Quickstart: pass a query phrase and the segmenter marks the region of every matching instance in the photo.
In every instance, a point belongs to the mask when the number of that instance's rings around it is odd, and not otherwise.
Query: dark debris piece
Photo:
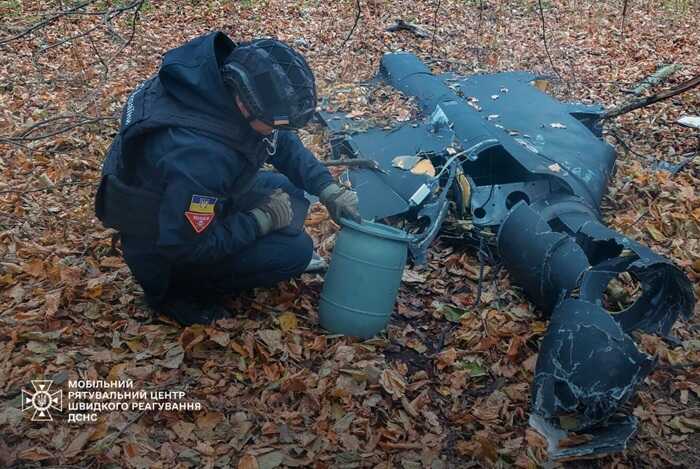
[[[557,306],[552,316],[548,331],[541,344],[535,375],[532,398],[533,412],[543,417],[550,423],[570,432],[588,430],[603,423],[634,395],[636,388],[652,370],[655,360],[639,351],[634,341],[607,312],[598,305],[577,299],[566,299]]]
[[[637,430],[638,422],[637,417],[615,415],[609,419],[607,423],[596,428],[595,435],[584,433],[581,444],[563,444],[571,438],[569,434],[557,427],[552,425],[536,414],[531,414],[529,421],[531,426],[544,436],[548,443],[548,454],[552,459],[561,461],[590,458],[597,458],[604,454],[620,452],[625,450],[631,438]]]
[[[557,196],[530,206],[521,201],[512,209],[498,232],[498,245],[502,260],[514,280],[545,314],[552,310],[551,321],[540,347],[532,396],[532,417],[539,427],[546,427],[550,439],[554,428],[560,431],[588,431],[592,437],[586,447],[550,452],[551,457],[570,457],[574,454],[597,454],[613,451],[621,445],[612,444],[614,435],[625,436],[637,422],[625,422],[624,429],[611,433],[609,421],[635,393],[638,386],[653,369],[656,360],[639,351],[630,333],[638,330],[667,336],[679,315],[689,318],[693,311],[694,299],[689,281],[678,267],[649,249],[602,225],[581,201],[571,196]],[[641,283],[641,294],[633,304],[618,312],[605,310],[603,298],[610,281],[624,271]]]

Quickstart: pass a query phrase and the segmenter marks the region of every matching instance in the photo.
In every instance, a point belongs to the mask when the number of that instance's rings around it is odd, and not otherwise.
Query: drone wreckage
[[[470,219],[476,231],[493,232],[500,259],[515,282],[551,321],[540,348],[532,390],[530,424],[546,437],[553,459],[592,456],[623,450],[638,426],[636,417],[618,413],[655,365],[655,359],[640,351],[630,333],[635,330],[659,334],[671,340],[670,331],[678,316],[691,317],[695,301],[689,280],[671,261],[600,223],[599,205],[613,171],[616,155],[614,149],[602,139],[600,121],[602,106],[562,103],[533,86],[537,77],[527,71],[461,76],[449,73],[436,75],[412,53],[385,53],[376,79],[415,99],[425,118],[388,129],[362,126],[342,112],[320,112],[320,118],[330,131],[333,159],[365,159],[376,163],[375,168],[352,167],[343,174],[358,193],[360,214],[367,219],[404,219],[417,223],[422,229],[410,239],[409,251],[416,264],[425,263],[427,246],[438,236],[452,201],[459,218]],[[615,314],[604,308],[603,297],[609,282],[624,271],[641,283],[641,296],[629,307]],[[570,431],[590,434],[586,442],[576,446],[558,447]]]

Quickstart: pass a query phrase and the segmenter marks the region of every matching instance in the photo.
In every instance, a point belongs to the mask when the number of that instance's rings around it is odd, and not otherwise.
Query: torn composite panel
[[[349,169],[350,181],[358,193],[361,215],[372,220],[407,212],[410,208],[409,199],[426,179],[393,167],[391,163],[395,156],[422,154],[439,156],[444,161],[449,157],[448,148],[467,152],[463,167],[470,180],[472,221],[478,226],[499,226],[514,203],[521,199],[530,203],[542,199],[552,192],[563,192],[581,197],[587,205],[596,210],[610,178],[615,158],[614,149],[590,132],[601,107],[561,103],[530,85],[536,76],[525,71],[458,77],[451,74],[437,76],[413,54],[396,53],[383,56],[378,79],[415,98],[425,118],[388,130],[373,128],[368,123],[347,117],[343,114],[322,112],[321,117],[331,131],[334,157],[365,158],[377,161],[387,175],[366,169]]]
[[[378,78],[416,99],[426,118],[404,124],[389,130],[373,128],[368,123],[348,118],[345,114],[322,112],[321,118],[331,131],[331,141],[334,158],[362,158],[376,161],[383,171],[355,168],[347,172],[351,184],[358,194],[360,215],[374,220],[405,213],[422,222],[423,232],[413,236],[409,246],[414,262],[424,263],[428,246],[436,236],[447,212],[446,200],[437,188],[450,191],[452,169],[439,180],[423,175],[416,175],[393,166],[394,157],[406,155],[422,155],[442,165],[457,151],[466,154],[456,163],[461,163],[471,188],[469,201],[474,223],[481,226],[499,226],[514,203],[520,200],[533,201],[542,199],[552,192],[562,190],[579,194],[593,207],[597,208],[615,159],[613,149],[592,135],[589,129],[574,116],[595,116],[595,109],[562,104],[530,85],[535,75],[522,72],[504,73],[457,79],[452,75],[436,76],[413,54],[398,53],[384,55]],[[411,199],[427,187],[431,190],[422,207],[416,208]],[[580,148],[585,142],[587,154],[582,156]],[[562,128],[553,128],[550,124],[556,121]],[[475,104],[488,98],[489,104]],[[518,110],[524,105],[529,111]]]
[[[668,336],[674,323],[680,315],[688,319],[693,312],[694,300],[690,283],[681,270],[668,260],[656,254],[648,248],[602,225],[585,205],[573,197],[559,195],[530,207],[522,201],[513,207],[499,231],[497,243],[502,260],[512,278],[544,312],[553,311],[548,329],[540,346],[531,398],[532,412],[530,422],[548,439],[550,456],[557,458],[593,455],[622,450],[638,424],[634,418],[620,420],[616,415],[652,370],[656,360],[639,350],[630,334],[636,330]],[[630,307],[615,313],[605,310],[603,299],[608,283],[621,272],[627,272],[641,283],[641,295]],[[592,436],[586,444],[566,449],[557,446],[567,431],[585,432]]]

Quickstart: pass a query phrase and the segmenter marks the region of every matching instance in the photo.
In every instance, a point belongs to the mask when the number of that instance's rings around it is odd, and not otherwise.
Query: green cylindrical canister
[[[365,338],[372,337],[386,327],[393,310],[406,261],[409,237],[404,231],[385,225],[372,222],[364,222],[360,224],[347,220],[342,220],[342,228],[335,243],[328,272],[326,273],[319,308],[320,323],[322,327],[334,333]]]

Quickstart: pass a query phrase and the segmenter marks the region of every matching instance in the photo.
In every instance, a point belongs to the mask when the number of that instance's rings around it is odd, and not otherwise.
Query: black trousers
[[[215,262],[207,265],[179,264],[172,265],[159,253],[154,240],[140,239],[130,236],[122,235],[125,261],[144,290],[147,302],[155,308],[177,298],[212,299],[216,296],[230,294],[256,287],[269,287],[298,275],[304,271],[312,256],[313,242],[303,228],[309,205],[302,190],[296,187],[282,173],[258,172],[254,185],[246,196],[246,203],[252,204],[279,187],[288,193],[292,202],[294,217],[291,225],[259,239],[233,255],[223,256]]]
[[[287,177],[279,173],[262,171],[257,174],[255,183],[250,192],[256,198],[270,193],[274,190],[280,188],[289,194],[294,211],[294,217],[291,226],[264,236],[237,253],[223,258],[217,263],[205,266],[178,266],[173,273],[172,282],[175,291],[192,291],[193,289],[209,293],[228,294],[256,287],[270,287],[280,282],[299,275],[303,272],[311,259],[313,251],[313,242],[303,228],[309,205],[303,191],[292,184]],[[250,199],[249,204],[254,205],[254,201]]]

